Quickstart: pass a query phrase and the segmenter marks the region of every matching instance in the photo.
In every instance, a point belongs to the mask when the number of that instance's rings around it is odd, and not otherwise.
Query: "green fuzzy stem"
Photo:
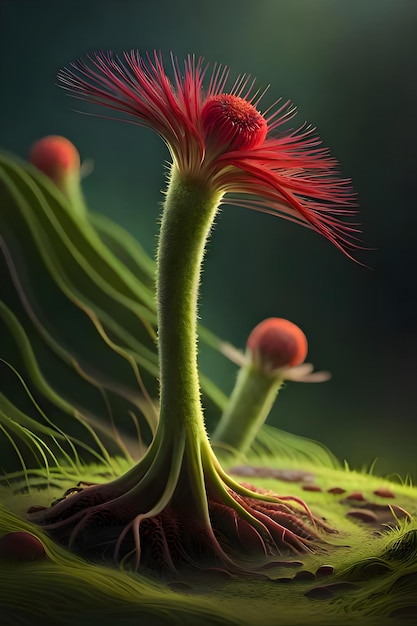
[[[212,443],[230,449],[235,452],[246,453],[268,416],[276,398],[278,392],[283,382],[282,378],[265,373],[249,362],[239,371],[236,384],[224,413],[212,437]]]
[[[87,209],[82,190],[80,173],[79,169],[74,169],[76,170],[66,172],[59,177],[59,179],[55,179],[54,181],[57,186],[66,197],[72,209],[80,218],[87,218]]]
[[[86,207],[81,187],[79,175],[72,175],[68,176],[65,182],[62,187],[67,196],[71,203],[71,205],[78,215],[82,217],[86,217]]]
[[[158,263],[157,285],[158,331],[160,366],[160,428],[170,437],[185,430],[186,440],[197,448],[199,442],[207,441],[200,395],[197,359],[197,307],[200,276],[205,247],[222,195],[209,189],[202,183],[182,179],[173,167],[163,210],[157,259]]]

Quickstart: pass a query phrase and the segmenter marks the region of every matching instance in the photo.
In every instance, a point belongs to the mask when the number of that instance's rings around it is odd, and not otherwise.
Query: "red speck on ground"
[[[0,538],[0,559],[11,561],[17,561],[24,562],[42,559],[46,556],[44,545],[42,543],[38,538],[30,533],[23,531],[19,531],[15,532],[9,533]]]
[[[395,494],[388,488],[386,487],[382,487],[377,489],[373,492],[373,494],[385,498],[395,498]]]

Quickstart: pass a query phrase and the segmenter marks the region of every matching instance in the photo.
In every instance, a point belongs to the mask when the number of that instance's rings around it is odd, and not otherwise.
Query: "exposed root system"
[[[185,453],[178,467],[171,456],[171,472],[165,486],[161,474],[156,482],[150,479],[150,471],[141,471],[141,462],[135,467],[136,481],[132,472],[112,483],[73,488],[67,491],[64,497],[48,508],[33,507],[29,515],[31,520],[40,525],[59,543],[88,558],[115,561],[131,568],[148,570],[169,577],[178,577],[200,570],[216,570],[232,575],[261,574],[263,568],[282,562],[291,555],[314,551],[333,530],[313,514],[301,499],[289,496],[283,497],[247,484],[238,484],[220,468],[212,450],[200,450],[200,477],[190,473],[190,460]],[[152,468],[156,462],[156,455],[151,464],[145,456],[144,465]],[[202,489],[198,489],[199,479],[203,478]]]

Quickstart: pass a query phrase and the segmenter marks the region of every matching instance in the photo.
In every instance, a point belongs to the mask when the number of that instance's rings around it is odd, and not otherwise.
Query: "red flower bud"
[[[253,362],[259,367],[264,370],[271,371],[286,367],[292,367],[301,364],[306,358],[308,346],[306,336],[298,326],[288,320],[280,318],[270,318],[263,321],[254,328],[249,337],[247,342],[247,346],[251,353]]]
[[[75,175],[79,178],[80,162],[80,157],[78,152],[74,145],[67,139],[61,136],[48,136],[36,142],[30,152],[29,158],[30,162],[47,176],[60,188],[66,188],[69,179]]]

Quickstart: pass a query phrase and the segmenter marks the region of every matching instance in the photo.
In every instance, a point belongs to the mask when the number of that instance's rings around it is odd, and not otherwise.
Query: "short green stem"
[[[283,382],[283,378],[270,376],[257,368],[249,361],[240,371],[233,391],[228,404],[212,437],[212,443],[234,452],[245,453],[253,442],[259,430],[267,418],[273,405],[279,390]]]
[[[82,191],[79,171],[74,171],[65,174],[57,184],[58,186],[67,198],[73,211],[79,216],[86,219],[87,214],[87,210]]]
[[[157,261],[158,266],[157,283],[158,339],[160,364],[160,429],[171,436],[185,431],[186,440],[195,442],[207,439],[200,397],[200,390],[197,361],[197,307],[201,268],[205,247],[222,195],[209,189],[201,182],[183,180],[173,166],[164,205],[160,232]]]

